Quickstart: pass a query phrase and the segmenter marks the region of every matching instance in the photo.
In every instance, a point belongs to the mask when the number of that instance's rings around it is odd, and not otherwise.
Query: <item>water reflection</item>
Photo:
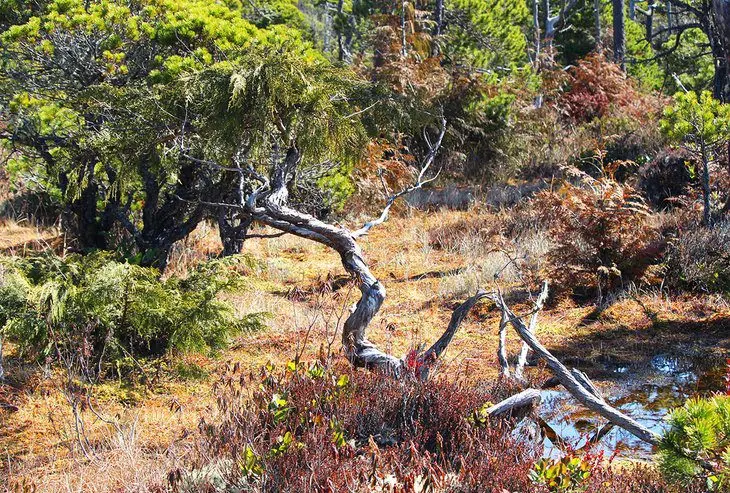
[[[610,403],[650,429],[661,434],[666,427],[665,417],[670,410],[683,404],[688,398],[724,390],[725,360],[713,358],[694,359],[668,354],[658,354],[645,365],[617,365],[605,368],[606,378],[595,380]],[[572,447],[580,447],[607,421],[594,413],[582,407],[561,386],[560,390],[543,390],[543,410],[545,421]],[[615,427],[594,447],[593,451],[602,451],[608,456],[615,453],[618,457],[649,458],[652,454],[652,447],[621,428]],[[562,451],[546,437],[545,442],[545,456],[556,457],[562,455]]]

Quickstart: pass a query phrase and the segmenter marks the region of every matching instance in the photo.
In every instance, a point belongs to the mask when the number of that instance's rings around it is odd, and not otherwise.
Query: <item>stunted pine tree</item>
[[[700,172],[700,182],[702,187],[703,207],[703,220],[705,225],[711,227],[713,222],[713,213],[711,179],[711,170],[718,161],[721,152],[725,152],[730,138],[730,104],[724,104],[713,98],[712,94],[704,90],[699,96],[693,92],[681,92],[676,94],[674,98],[674,104],[665,109],[664,116],[660,123],[662,131],[671,139],[697,157],[698,162],[702,165]]]

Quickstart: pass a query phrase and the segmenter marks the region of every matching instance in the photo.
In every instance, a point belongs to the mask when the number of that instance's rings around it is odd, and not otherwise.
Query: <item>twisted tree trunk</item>
[[[301,159],[301,154],[293,142],[287,151],[285,159],[274,166],[269,177],[265,177],[250,167],[237,169],[244,176],[258,184],[241,204],[200,202],[208,206],[235,209],[260,224],[322,244],[339,253],[343,268],[360,282],[361,297],[354,310],[344,323],[342,339],[345,354],[354,366],[372,368],[399,378],[409,370],[419,378],[426,378],[430,368],[448,346],[461,323],[473,306],[480,300],[488,296],[486,292],[480,291],[459,306],[454,312],[448,327],[440,338],[426,351],[413,358],[398,358],[382,351],[369,341],[366,334],[369,325],[382,306],[386,296],[385,288],[372,273],[357,240],[366,235],[371,229],[387,220],[390,208],[398,198],[437,178],[438,172],[430,178],[426,177],[440,147],[446,130],[446,121],[442,118],[440,132],[433,144],[424,130],[424,138],[430,149],[418,171],[414,184],[389,197],[380,216],[354,231],[322,221],[309,214],[298,211],[288,205],[288,186]]]
[[[369,341],[366,334],[369,325],[380,309],[386,297],[385,287],[371,272],[356,238],[356,234],[345,228],[332,225],[283,205],[267,201],[265,207],[254,209],[253,217],[256,221],[282,231],[326,245],[339,253],[344,269],[358,279],[360,285],[361,297],[354,310],[344,323],[342,338],[345,355],[354,366],[378,370],[398,378],[402,376],[409,370],[406,358],[398,358],[382,351]],[[459,306],[454,312],[448,327],[443,334],[429,349],[418,356],[411,369],[420,378],[427,378],[429,369],[448,346],[463,320],[477,302],[489,295],[485,291],[480,291]]]

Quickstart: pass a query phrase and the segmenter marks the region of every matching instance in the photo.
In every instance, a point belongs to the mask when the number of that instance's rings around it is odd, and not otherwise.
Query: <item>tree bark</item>
[[[548,286],[547,282],[543,282],[541,291],[536,301],[533,313],[531,317],[528,329],[530,332],[534,333],[537,323],[539,312],[543,307],[547,300],[548,292]],[[515,378],[519,381],[524,381],[523,374],[530,348],[526,342],[523,342],[515,369]],[[503,312],[503,316],[507,316]]]
[[[626,70],[625,63],[625,52],[626,48],[625,33],[624,4],[624,0],[612,0],[613,14],[613,42],[614,60],[624,72]]]
[[[443,24],[444,8],[444,0],[436,0],[435,8],[434,13],[435,24],[433,34],[437,36],[441,35],[442,31]]]
[[[537,407],[541,401],[541,395],[539,390],[535,389],[527,389],[510,397],[491,407],[487,410],[487,414],[493,418],[515,418],[517,413],[520,417],[524,415],[526,410],[529,411]]]
[[[241,253],[247,234],[249,228],[252,223],[252,219],[248,217],[241,218],[228,215],[223,210],[219,212],[218,221],[219,235],[223,248],[221,255],[225,257]]]
[[[715,97],[725,103],[730,103],[730,0],[712,0],[711,11],[711,23],[708,36],[710,40],[712,52],[715,59],[715,71],[713,83],[713,92]]]
[[[140,265],[157,268],[161,273],[166,269],[170,253],[174,243],[187,237],[203,219],[206,208],[200,200],[200,195],[206,192],[197,188],[201,181],[196,175],[204,171],[198,163],[190,162],[182,165],[179,172],[180,178],[173,192],[166,197],[164,201],[160,201],[162,192],[161,177],[152,171],[158,159],[154,152],[140,162],[138,167],[142,176],[145,193],[145,201],[142,212],[142,230],[137,232],[131,224],[128,228],[134,235],[138,250],[142,255]]]
[[[651,4],[647,9],[645,23],[645,36],[648,42],[652,45],[653,39],[653,21],[654,9]]]
[[[601,4],[600,0],[594,0],[594,24],[596,44],[596,51],[600,52],[602,49],[602,41],[601,18]]]

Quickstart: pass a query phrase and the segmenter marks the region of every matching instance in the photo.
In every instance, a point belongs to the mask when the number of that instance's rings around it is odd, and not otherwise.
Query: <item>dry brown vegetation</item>
[[[162,369],[146,369],[161,374],[149,387],[109,381],[92,388],[94,408],[83,407],[78,416],[84,427],[80,435],[92,445],[93,454],[87,458],[79,445],[80,438],[64,389],[62,370],[14,363],[12,346],[5,350],[11,377],[0,396],[0,447],[3,451],[2,472],[15,489],[32,484],[39,491],[144,491],[152,484],[164,484],[167,472],[185,463],[195,439],[197,422],[212,412],[215,398],[212,387],[228,366],[238,365],[242,372],[255,372],[269,362],[279,366],[298,356],[309,362],[329,352],[338,355],[340,345],[334,334],[349,304],[357,298],[353,285],[340,275],[337,256],[322,246],[291,237],[247,243],[246,254],[257,260],[250,269],[246,291],[227,295],[240,313],[270,312],[267,331],[239,338],[231,349],[215,358],[196,356],[168,356]],[[456,303],[477,286],[487,286],[497,278],[505,285],[521,286],[550,270],[550,232],[526,227],[533,239],[510,235],[516,228],[504,228],[521,214],[493,213],[478,207],[468,211],[409,212],[403,217],[396,217],[371,234],[364,247],[374,271],[386,284],[390,297],[369,333],[374,342],[394,354],[403,354],[423,341],[434,340],[445,326]],[[579,357],[588,361],[642,359],[649,344],[654,351],[681,341],[691,344],[713,344],[718,352],[730,347],[730,308],[722,297],[672,296],[655,287],[619,292],[604,311],[592,303],[578,303],[568,296],[557,299],[543,314],[538,332],[540,339],[562,357]],[[469,384],[498,377],[496,350],[499,313],[487,304],[479,306],[461,329],[444,361],[443,374],[462,375]],[[177,250],[170,268],[177,275],[184,275],[186,267],[215,251],[216,230],[205,225]],[[518,291],[513,302],[519,311],[522,302]],[[511,352],[519,349],[515,338],[509,342]]]

